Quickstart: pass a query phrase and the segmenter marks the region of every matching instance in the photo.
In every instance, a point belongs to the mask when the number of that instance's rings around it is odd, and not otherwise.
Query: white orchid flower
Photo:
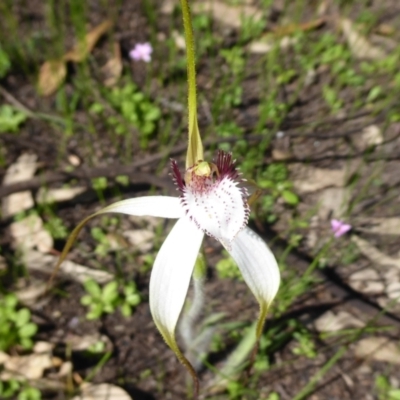
[[[199,162],[187,169],[183,178],[176,163],[172,161],[172,171],[175,183],[181,193],[181,197],[157,196],[149,196],[129,199],[117,202],[88,217],[75,228],[61,256],[59,265],[65,257],[78,234],[89,219],[104,213],[119,213],[137,216],[149,216],[174,219],[178,220],[162,245],[155,260],[150,279],[150,290],[149,299],[151,312],[155,323],[166,342],[193,375],[194,370],[178,348],[175,337],[175,329],[186,298],[195,263],[205,234],[214,238],[222,244],[236,262],[244,279],[260,305],[260,313],[256,335],[260,336],[267,311],[279,288],[280,276],[276,260],[264,241],[254,232],[246,226],[248,221],[250,209],[247,200],[247,190],[239,185],[241,181],[233,160],[231,154],[219,151],[215,163]]]

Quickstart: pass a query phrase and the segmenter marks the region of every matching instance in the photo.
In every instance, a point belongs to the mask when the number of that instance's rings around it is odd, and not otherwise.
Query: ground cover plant
[[[198,117],[207,161],[219,150],[233,153],[249,191],[258,197],[251,208],[249,226],[266,241],[278,260],[282,281],[255,353],[256,304],[235,263],[219,243],[206,237],[198,268],[205,270],[203,310],[196,312],[196,284],[192,285],[176,331],[178,344],[195,369],[200,381],[199,399],[398,399],[400,383],[397,371],[400,360],[398,335],[400,326],[399,217],[399,54],[399,4],[391,1],[219,1],[191,2],[197,54]],[[177,399],[192,398],[193,385],[154,327],[149,310],[149,278],[156,256],[173,226],[157,219],[104,215],[88,222],[48,292],[45,288],[68,235],[83,218],[118,200],[147,196],[178,196],[170,177],[170,157],[184,170],[187,145],[186,62],[179,1],[140,1],[46,2],[5,1],[0,4],[0,132],[1,216],[0,397],[26,399],[96,398]]]

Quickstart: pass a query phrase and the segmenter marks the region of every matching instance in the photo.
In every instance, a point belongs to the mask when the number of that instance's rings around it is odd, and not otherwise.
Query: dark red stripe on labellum
[[[177,186],[180,191],[183,192],[185,187],[185,183],[183,179],[180,171],[176,161],[175,160],[171,160],[172,177],[174,182]]]
[[[221,150],[219,150],[217,154],[216,162],[215,163],[219,172],[220,176],[220,179],[224,177],[229,177],[234,180],[238,179],[239,175],[238,171],[236,169],[235,164],[235,160],[232,159],[232,153],[228,153]]]

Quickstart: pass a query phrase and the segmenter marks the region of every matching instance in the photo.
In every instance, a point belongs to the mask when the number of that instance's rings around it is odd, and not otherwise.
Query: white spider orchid
[[[236,262],[247,284],[260,304],[260,313],[257,334],[260,335],[267,311],[279,288],[280,276],[275,258],[263,240],[255,233],[246,227],[249,215],[249,208],[246,189],[239,186],[240,180],[230,153],[219,151],[215,163],[199,162],[187,169],[183,179],[175,161],[172,161],[173,177],[181,193],[181,197],[157,196],[149,196],[129,199],[117,202],[101,210],[82,221],[73,231],[60,259],[61,263],[83,226],[93,217],[106,213],[119,213],[137,216],[151,216],[178,220],[163,243],[155,260],[151,274],[149,299],[151,312],[157,327],[167,343],[177,355],[180,360],[193,372],[191,367],[177,346],[174,333],[186,296],[198,253],[205,233],[214,238],[222,244]]]
[[[255,233],[247,227],[250,209],[247,199],[247,190],[239,185],[241,181],[231,154],[219,151],[214,163],[203,161],[203,149],[197,123],[194,57],[194,53],[189,10],[186,0],[182,0],[188,59],[189,95],[189,140],[185,172],[182,177],[176,162],[172,160],[172,174],[177,187],[181,193],[180,197],[154,196],[136,198],[119,201],[86,218],[73,231],[62,253],[57,268],[65,258],[75,239],[84,225],[95,216],[106,213],[119,213],[137,216],[150,216],[177,219],[176,223],[162,245],[155,260],[151,274],[149,299],[151,312],[155,323],[166,342],[189,371],[197,384],[196,373],[177,345],[175,337],[175,329],[184,304],[197,257],[205,234],[214,238],[222,244],[236,262],[247,284],[261,306],[257,329],[258,339],[261,334],[267,311],[279,288],[280,276],[275,258],[263,240]]]

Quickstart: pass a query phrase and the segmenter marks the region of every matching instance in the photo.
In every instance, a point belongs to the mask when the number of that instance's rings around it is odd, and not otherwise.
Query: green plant
[[[106,344],[101,340],[99,340],[89,346],[87,350],[88,353],[93,355],[94,354],[100,354],[104,352],[106,348]]]
[[[21,384],[18,380],[14,379],[4,381],[0,380],[0,397],[6,399],[10,398],[16,395],[20,388]]]
[[[96,281],[90,279],[85,282],[84,285],[87,294],[81,298],[81,304],[89,307],[89,311],[86,316],[88,320],[98,319],[105,313],[113,313],[120,305],[121,312],[124,316],[128,316],[132,314],[132,309],[141,302],[141,298],[137,290],[135,282],[131,282],[124,286],[121,294],[119,290],[119,286],[117,281],[112,281],[106,284],[102,289]]]
[[[11,63],[7,53],[4,50],[0,44],[0,79],[4,77],[7,73],[11,67]]]
[[[0,350],[4,351],[9,349],[10,347],[18,345],[26,349],[32,348],[32,337],[37,333],[37,325],[31,322],[30,323],[31,313],[27,308],[23,308],[17,309],[18,301],[17,297],[13,294],[6,294],[0,301]]]
[[[102,228],[96,226],[91,228],[91,234],[93,238],[98,242],[95,249],[95,253],[102,257],[103,257],[115,248],[108,235]],[[101,222],[101,226],[106,227],[113,228],[117,226],[119,221],[118,217],[113,217],[103,216]]]
[[[375,379],[375,386],[378,393],[378,399],[381,400],[400,400],[400,389],[393,388],[391,384],[386,376],[379,374]]]
[[[243,280],[242,276],[235,262],[229,255],[225,250],[223,250],[224,258],[217,262],[216,267],[217,274],[219,278],[224,279],[228,278],[231,279]]]
[[[52,215],[45,223],[44,225],[45,229],[49,232],[54,239],[63,239],[67,237],[68,233],[67,228],[64,223],[62,219],[54,215]]]
[[[13,398],[19,400],[42,400],[41,392],[36,388],[32,387],[28,385],[24,382],[16,379],[11,379],[4,381],[0,380],[0,398],[3,399]]]
[[[27,118],[26,114],[19,111],[9,105],[5,104],[5,105],[0,106],[0,133],[11,132],[16,132],[19,128],[19,127]]]
[[[264,19],[260,19],[258,20],[252,17],[244,17],[246,18],[242,18],[242,21],[240,33],[241,38],[240,38],[242,42],[246,42],[261,35],[264,29],[266,24]]]
[[[260,110],[259,113],[260,114],[259,121],[257,125],[256,131],[262,130],[266,122],[275,124],[278,126],[287,114],[288,106],[287,104],[279,102],[273,92],[271,92],[268,97],[263,100],[259,107]]]
[[[215,127],[215,131],[217,136],[222,137],[227,137],[236,136],[241,137],[245,131],[233,121],[227,121]]]
[[[97,319],[105,313],[113,313],[117,307],[119,302],[118,283],[117,281],[112,281],[107,284],[102,288],[100,287],[98,283],[93,280],[87,280],[84,284],[85,290],[88,293],[81,298],[81,304],[85,305],[89,307],[89,311],[86,315],[87,319],[91,320],[93,319]]]
[[[259,346],[259,350],[256,356],[254,364],[254,369],[259,372],[268,370],[270,366],[270,361],[268,355],[269,349],[272,344],[272,340],[269,336],[265,334],[260,337]]]
[[[143,274],[145,274],[151,271],[153,265],[155,260],[155,255],[150,253],[142,256],[142,261],[140,269],[140,273]]]
[[[33,387],[28,386],[21,390],[18,396],[18,400],[41,400],[42,398],[41,393],[38,389]]]
[[[125,187],[129,185],[129,177],[126,175],[120,175],[115,178],[116,182]]]
[[[136,285],[134,282],[130,282],[124,286],[123,289],[123,296],[122,301],[120,307],[121,313],[126,317],[130,316],[132,314],[133,308],[140,304],[141,300],[140,296],[137,289]]]
[[[220,99],[220,100],[226,109],[230,109],[228,108],[239,106],[242,102],[243,88],[240,86],[236,84],[228,88],[228,90],[224,91]]]
[[[95,249],[95,253],[102,257],[106,255],[111,249],[111,246],[106,234],[101,228],[97,227],[93,227],[92,229],[91,227],[91,234],[94,239],[98,242]]]
[[[322,92],[324,99],[332,111],[332,112],[336,112],[342,108],[343,106],[343,101],[340,99],[336,90],[330,86],[324,85],[322,89]]]
[[[314,342],[310,334],[305,328],[293,333],[293,338],[296,339],[297,343],[295,347],[292,350],[293,354],[302,355],[308,358],[315,358],[317,355]]]
[[[130,124],[139,131],[139,137],[142,148],[146,147],[150,136],[155,130],[157,122],[161,116],[161,110],[140,91],[135,84],[131,82],[120,88],[113,88],[107,95],[109,101],[118,114],[116,115],[107,115],[105,107],[99,103],[93,103],[89,109],[92,114],[98,114],[106,116],[106,122],[113,130],[118,135],[125,135],[130,134]]]
[[[92,185],[94,190],[96,190],[96,192],[105,190],[107,188],[108,182],[106,177],[99,177],[97,178],[93,178],[92,181]]]
[[[271,392],[266,399],[267,400],[280,400],[280,398],[279,394],[275,392]]]
[[[230,381],[227,385],[227,390],[229,394],[229,399],[233,400],[238,399],[242,399],[247,391],[247,390],[246,386],[242,383],[238,381]]]
[[[368,103],[372,103],[374,102],[381,97],[382,97],[384,90],[381,86],[378,85],[373,87],[368,94],[366,101]]]
[[[244,52],[242,48],[240,47],[234,47],[230,49],[225,49],[221,50],[221,55],[224,59],[226,63],[227,63],[231,73],[235,76],[242,74],[244,70],[245,65]]]
[[[193,26],[196,31],[201,32],[201,39],[196,40],[196,47],[198,51],[198,56],[200,57],[213,47],[221,42],[221,39],[217,36],[215,34],[212,30],[212,20],[209,15],[203,13],[198,15],[193,16]]]
[[[104,192],[107,188],[108,184],[108,181],[106,177],[96,177],[98,178],[94,178],[91,180],[93,189],[95,190],[97,195],[101,202],[103,202],[105,201],[104,196]]]
[[[267,220],[272,223],[275,219],[275,216],[273,212],[273,208],[275,203],[278,198],[282,198],[287,205],[291,206],[295,206],[299,203],[299,199],[293,190],[293,183],[289,180],[287,167],[281,163],[271,163],[260,175],[257,184],[260,188],[267,190],[267,194],[261,198],[261,209],[267,216]]]
[[[5,399],[13,398],[19,400],[42,400],[41,392],[36,388],[32,387],[28,385],[24,382],[16,379],[11,379],[4,381],[0,380],[0,398]]]

